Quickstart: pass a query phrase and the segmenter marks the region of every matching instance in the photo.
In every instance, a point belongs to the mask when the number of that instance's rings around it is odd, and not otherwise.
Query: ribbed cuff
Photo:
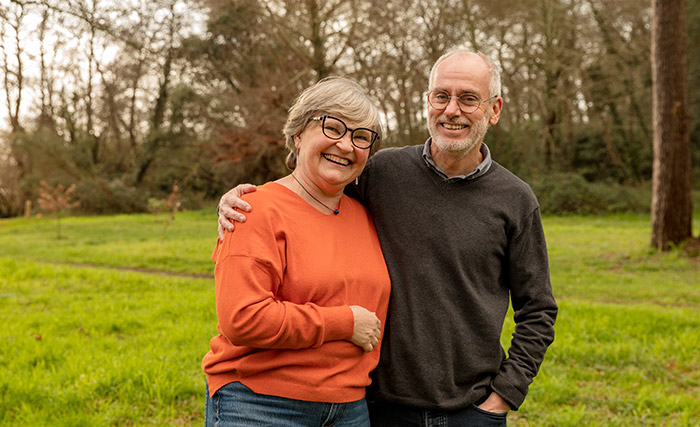
[[[324,327],[323,341],[348,340],[352,338],[354,330],[354,319],[352,311],[349,306],[339,306],[335,307],[319,307],[320,312],[324,320]]]

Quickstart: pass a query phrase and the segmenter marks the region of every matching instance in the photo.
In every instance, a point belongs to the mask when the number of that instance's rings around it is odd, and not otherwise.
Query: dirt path
[[[148,268],[113,266],[94,264],[77,263],[54,261],[32,261],[34,262],[38,262],[61,266],[66,266],[82,268],[97,268],[120,271],[126,271],[165,276],[204,279],[213,279],[215,275],[211,274],[187,273],[161,270]]]

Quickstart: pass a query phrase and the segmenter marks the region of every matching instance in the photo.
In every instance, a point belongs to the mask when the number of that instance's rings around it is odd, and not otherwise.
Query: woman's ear
[[[301,140],[301,138],[299,134],[293,136],[295,146],[298,150],[300,148]]]

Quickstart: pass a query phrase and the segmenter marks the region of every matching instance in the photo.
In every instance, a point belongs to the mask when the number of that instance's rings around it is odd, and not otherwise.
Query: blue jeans
[[[258,394],[254,392],[240,382],[234,382],[221,387],[210,399],[208,385],[206,390],[205,427],[245,427],[268,426],[291,427],[370,427],[367,405],[364,398],[355,402],[345,403],[327,403],[303,401],[274,396]]]
[[[428,410],[406,406],[370,401],[368,405],[372,427],[505,427],[507,423],[507,413],[493,413],[479,409],[475,404],[457,411],[444,411]]]

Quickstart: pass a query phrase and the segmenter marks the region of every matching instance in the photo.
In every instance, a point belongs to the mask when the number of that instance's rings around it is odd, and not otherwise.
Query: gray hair
[[[369,98],[365,92],[355,81],[342,77],[328,77],[302,91],[289,111],[283,131],[286,145],[289,153],[286,159],[286,164],[290,170],[295,170],[298,154],[294,141],[294,137],[302,132],[313,116],[324,114],[337,115],[354,123],[359,127],[369,128],[377,132],[380,137],[372,146],[370,150],[370,156],[378,150],[381,141],[382,129],[379,110]]]
[[[437,68],[441,62],[450,57],[457,54],[475,54],[482,58],[486,62],[490,76],[489,87],[489,94],[487,98],[494,96],[501,96],[501,75],[499,70],[495,63],[486,55],[479,51],[475,52],[464,48],[455,48],[442,55],[434,64],[431,70],[429,80],[429,90],[433,89],[434,82],[436,75]]]

